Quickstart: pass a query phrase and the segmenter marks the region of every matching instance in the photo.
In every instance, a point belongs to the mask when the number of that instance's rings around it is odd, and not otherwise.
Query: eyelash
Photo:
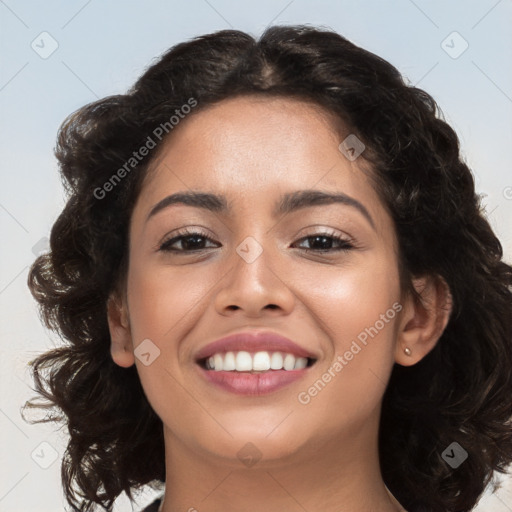
[[[200,230],[194,231],[189,231],[186,229],[180,231],[174,236],[161,244],[158,250],[163,252],[172,253],[198,253],[207,250],[207,248],[187,250],[170,248],[172,245],[181,240],[187,238],[200,237],[209,241],[213,241],[208,235]],[[299,242],[319,237],[328,238],[340,244],[340,247],[336,248],[322,249],[301,249],[307,253],[318,253],[323,254],[331,252],[348,251],[354,249],[355,247],[350,239],[342,238],[337,235],[333,232],[322,232],[313,234],[301,238],[297,241]]]

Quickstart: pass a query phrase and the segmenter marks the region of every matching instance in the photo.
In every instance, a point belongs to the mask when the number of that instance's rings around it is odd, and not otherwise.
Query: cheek
[[[395,311],[391,306],[400,299],[400,290],[398,273],[395,262],[391,258],[383,256],[369,259],[362,264],[348,264],[344,267],[336,268],[327,268],[322,272],[303,274],[300,281],[304,283],[301,296],[308,297],[304,300],[307,307],[320,321],[322,327],[332,341],[333,350],[343,350],[347,342],[356,337],[361,332],[378,322],[379,330],[385,331],[386,336],[392,336],[390,327],[394,324]],[[385,323],[386,328],[382,330],[381,316],[391,309]]]
[[[345,268],[327,278],[316,280],[316,286],[312,286],[308,304],[321,323],[331,343],[314,379],[306,383],[301,395],[296,400],[313,416],[324,415],[326,419],[325,428],[334,430],[344,423],[343,419],[351,418],[352,427],[361,426],[381,400],[394,362],[394,347],[398,314],[401,309],[398,272],[394,270],[393,261],[382,258],[370,262],[366,268]],[[330,410],[329,414],[325,416],[325,410]]]
[[[163,349],[167,349],[168,340],[175,338],[197,312],[211,285],[207,274],[195,268],[171,268],[163,265],[139,264],[135,261],[131,266],[128,278],[128,295],[131,329],[134,347],[143,339],[150,338]]]
[[[185,338],[187,333],[196,323],[201,300],[210,288],[207,279],[197,279],[199,272],[185,269],[177,271],[163,265],[153,266],[147,262],[138,262],[135,257],[131,263],[128,278],[128,299],[132,340],[136,356],[138,346],[144,340],[149,339],[154,345],[151,364],[145,365],[142,359],[136,358],[136,365],[140,380],[147,398],[154,410],[171,430],[180,432],[180,437],[184,439],[189,435],[185,427],[197,420],[200,413],[190,395],[189,384],[182,372],[180,361],[180,340]],[[172,413],[179,410],[179,414]]]
[[[149,401],[157,413],[166,417],[166,423],[171,426],[176,418],[168,411],[181,410],[180,415],[189,413],[195,404],[189,393],[190,347],[187,342],[194,336],[189,333],[198,326],[206,310],[212,304],[211,290],[219,279],[218,269],[209,271],[207,267],[195,265],[176,267],[167,266],[161,262],[157,264],[142,259],[136,255],[131,260],[127,283],[130,326],[133,346],[137,356],[137,347],[145,340],[150,340],[157,356],[151,364],[146,366],[141,359],[136,358],[137,369],[141,382]]]

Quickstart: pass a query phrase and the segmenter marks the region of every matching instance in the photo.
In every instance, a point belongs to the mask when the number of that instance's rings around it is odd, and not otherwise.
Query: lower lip
[[[209,370],[199,367],[200,371],[208,381],[226,391],[240,395],[253,395],[255,396],[268,394],[279,390],[305,376],[309,368],[288,371],[284,370],[272,370],[260,373],[237,372],[231,371],[219,371]]]

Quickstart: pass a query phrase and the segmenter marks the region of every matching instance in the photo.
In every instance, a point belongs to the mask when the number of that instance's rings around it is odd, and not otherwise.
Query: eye
[[[308,241],[308,244],[313,248],[301,248],[306,252],[310,252],[321,253],[339,251],[347,251],[355,248],[349,239],[342,238],[334,233],[329,233],[320,233],[309,235],[298,240],[298,242]]]
[[[219,246],[219,244],[213,241],[205,232],[198,230],[193,231],[186,229],[178,232],[175,236],[163,241],[158,250],[165,252],[185,253],[186,252],[198,252],[210,248]],[[325,232],[306,236],[298,240],[298,242],[303,242],[307,241],[311,248],[298,247],[307,252],[322,253],[338,251],[347,251],[355,248],[349,239],[342,238],[334,233],[329,233]],[[213,244],[209,247],[204,246],[209,242]],[[182,247],[175,247],[179,244]]]
[[[213,242],[213,240],[205,233],[199,230],[193,231],[187,229],[180,231],[173,237],[163,241],[158,250],[165,252],[199,252],[210,247],[204,247],[205,242]],[[179,243],[181,248],[172,247]]]

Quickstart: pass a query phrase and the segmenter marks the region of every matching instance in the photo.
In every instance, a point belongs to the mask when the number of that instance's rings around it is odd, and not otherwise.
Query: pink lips
[[[210,382],[223,390],[240,395],[261,395],[274,392],[299,379],[306,375],[310,368],[291,370],[271,370],[260,373],[225,371],[217,371],[207,370],[198,363],[197,367],[202,375]],[[223,353],[231,351],[246,351],[252,353],[260,351],[291,353],[297,357],[304,357],[316,359],[315,355],[288,339],[275,333],[267,332],[247,332],[233,334],[210,343],[201,349],[196,355],[196,362],[201,362],[216,353]]]
[[[290,353],[298,357],[316,358],[314,355],[290,340],[277,334],[269,332],[247,332],[243,333],[236,333],[220,339],[208,344],[199,351],[196,356],[196,361],[208,358],[215,353],[233,351],[242,351],[255,352],[262,351]]]

